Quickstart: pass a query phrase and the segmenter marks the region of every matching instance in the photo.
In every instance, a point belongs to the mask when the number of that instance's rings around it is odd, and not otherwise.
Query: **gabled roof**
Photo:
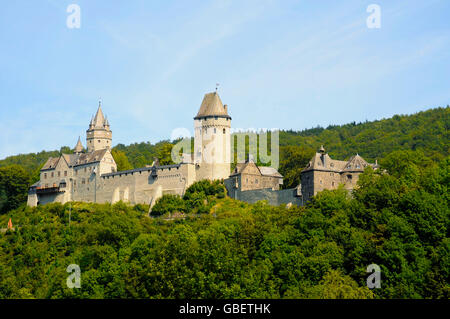
[[[249,166],[253,166],[261,176],[269,176],[273,177],[284,178],[283,177],[275,168],[262,166],[257,166],[253,161],[249,161],[245,163],[238,163],[230,176],[234,176],[242,174],[247,167]]]
[[[276,169],[272,167],[258,166],[259,169],[262,175],[267,176],[278,177],[282,178],[283,177]]]
[[[347,163],[343,170],[346,171],[362,171],[366,168],[365,167],[369,165],[362,157],[357,154],[357,155],[352,156]]]
[[[223,105],[221,100],[217,92],[212,92],[214,93],[209,93],[205,94],[205,95],[199,110],[195,118],[193,119],[198,119],[206,117],[215,116],[229,118],[231,119],[227,112],[227,108]]]
[[[41,170],[45,170],[54,169],[57,165],[60,159],[62,159],[66,161],[69,167],[88,164],[98,162],[102,160],[105,155],[108,151],[106,148],[101,150],[97,150],[89,153],[75,154],[63,154],[58,158],[49,158],[44,166]]]
[[[72,166],[82,165],[101,161],[105,155],[108,151],[107,149],[100,149],[102,150],[98,150],[88,153],[79,154],[79,156],[76,160],[76,163]]]
[[[50,157],[44,165],[41,170],[46,170],[53,169],[57,166],[59,159],[59,158]]]

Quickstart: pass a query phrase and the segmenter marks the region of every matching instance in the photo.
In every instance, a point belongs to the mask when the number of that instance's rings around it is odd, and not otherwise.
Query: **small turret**
[[[109,122],[106,116],[105,118],[104,125],[105,129],[109,130],[110,126]]]
[[[78,141],[75,147],[74,152],[75,154],[79,154],[83,152],[84,148],[81,142],[80,136],[78,140]]]

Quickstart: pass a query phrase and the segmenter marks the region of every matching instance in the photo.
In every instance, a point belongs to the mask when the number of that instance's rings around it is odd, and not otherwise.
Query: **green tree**
[[[306,166],[314,154],[314,150],[310,148],[295,146],[281,146],[280,149],[280,161],[279,172],[284,176],[283,183],[283,188],[293,188],[297,186],[301,183],[301,172]]]
[[[152,216],[161,216],[167,213],[182,212],[186,211],[185,210],[185,203],[181,197],[177,195],[167,194],[158,199],[155,204],[152,208],[150,214]]]
[[[117,170],[120,171],[128,170],[133,169],[132,165],[129,162],[127,157],[124,152],[116,149],[112,149],[112,155],[117,165]]]
[[[173,160],[172,162],[172,157],[171,153],[173,146],[174,145],[169,143],[165,143],[158,149],[157,153],[157,157],[159,160],[160,165],[167,165],[174,164]]]
[[[18,207],[22,204],[26,202],[27,194],[28,189],[30,185],[31,177],[24,168],[18,165],[9,165],[11,166],[0,167],[0,214],[3,214],[9,211]]]
[[[307,289],[306,290],[302,297],[316,299],[373,299],[375,294],[366,287],[360,287],[351,277],[343,275],[340,271],[334,270],[330,270],[323,278],[319,284]]]

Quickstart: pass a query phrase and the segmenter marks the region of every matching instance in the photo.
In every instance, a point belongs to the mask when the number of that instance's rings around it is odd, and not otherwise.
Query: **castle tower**
[[[92,118],[90,123],[89,128],[86,132],[87,149],[89,153],[90,152],[103,149],[110,149],[112,146],[112,133],[108,120],[104,116],[101,107],[101,102],[99,102],[99,106],[96,115]]]
[[[194,144],[194,161],[196,165],[196,180],[207,179],[213,180],[218,179],[225,179],[229,177],[230,173],[230,138],[231,118],[228,114],[227,109],[227,105],[224,106],[217,92],[213,92],[205,95],[199,110],[197,114],[194,118],[194,127],[195,131]]]

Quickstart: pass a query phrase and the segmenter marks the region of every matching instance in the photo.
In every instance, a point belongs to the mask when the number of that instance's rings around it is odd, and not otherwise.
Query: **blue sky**
[[[113,144],[147,141],[155,142],[169,138],[173,129],[184,126],[192,131],[193,119],[205,93],[213,91],[216,83],[220,83],[219,93],[224,103],[228,104],[234,128],[267,128],[300,129],[384,118],[450,104],[450,0],[364,1],[263,0],[173,1],[48,0],[32,1],[2,1],[0,16],[0,124],[0,158],[16,154],[58,149],[64,145],[74,146],[79,135],[84,139],[90,118],[95,113],[100,96],[113,131]],[[373,3],[381,6],[381,29],[370,29],[366,27],[367,6]],[[66,27],[67,5],[77,3],[81,9],[81,29],[70,29]]]

